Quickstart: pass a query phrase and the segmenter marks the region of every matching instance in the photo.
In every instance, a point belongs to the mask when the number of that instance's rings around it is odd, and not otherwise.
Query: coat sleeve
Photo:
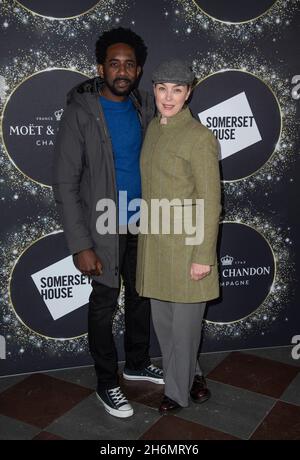
[[[58,135],[56,140],[54,152],[53,183],[53,191],[58,210],[61,217],[66,239],[71,255],[94,246],[85,220],[80,197],[80,184],[84,163],[84,140],[80,132],[80,128],[78,122],[76,108],[68,106],[61,121]]]
[[[205,265],[215,265],[216,261],[216,248],[219,226],[219,222],[221,210],[221,197],[220,176],[218,156],[218,142],[211,132],[207,130],[202,138],[195,143],[191,155],[191,164],[196,187],[197,197],[204,199],[204,238],[201,244],[194,246],[192,256],[192,262]]]

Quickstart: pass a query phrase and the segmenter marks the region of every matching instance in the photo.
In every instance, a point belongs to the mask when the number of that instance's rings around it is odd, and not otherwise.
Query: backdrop
[[[0,375],[91,364],[87,344],[87,302],[90,290],[90,282],[75,270],[67,250],[51,191],[51,170],[54,141],[65,105],[65,97],[68,90],[88,77],[95,76],[94,43],[103,31],[120,25],[131,28],[143,37],[150,50],[140,87],[151,91],[151,71],[161,60],[171,57],[187,58],[192,64],[199,80],[191,104],[193,115],[214,132],[221,145],[220,163],[223,188],[223,212],[218,249],[222,297],[208,306],[204,328],[203,351],[214,351],[285,345],[290,344],[293,336],[300,333],[299,289],[296,263],[299,252],[299,195],[297,180],[299,174],[300,24],[300,2],[290,0],[167,0],[54,0],[50,2],[35,0],[2,0],[0,18],[1,37],[0,52],[1,147],[0,170],[1,260]],[[121,293],[113,325],[120,361],[123,357],[123,293]],[[152,333],[151,356],[160,356],[155,337]]]

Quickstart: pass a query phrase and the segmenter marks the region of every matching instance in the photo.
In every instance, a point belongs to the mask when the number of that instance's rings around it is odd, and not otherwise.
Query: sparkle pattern
[[[35,183],[22,174],[9,159],[1,141],[0,146],[0,175],[1,193],[0,200],[6,207],[17,200],[30,203],[34,200],[34,209],[46,209],[47,217],[38,217],[37,221],[33,220],[34,226],[29,223],[24,225],[8,238],[7,242],[3,242],[2,247],[3,256],[1,284],[1,290],[4,294],[1,300],[7,333],[8,340],[15,340],[27,350],[33,347],[41,350],[41,354],[47,353],[49,348],[57,353],[71,351],[85,354],[88,348],[86,337],[68,340],[46,339],[31,331],[19,322],[9,302],[8,283],[11,268],[14,262],[28,245],[40,237],[59,229],[61,229],[56,211],[51,188]],[[80,71],[88,76],[96,75],[96,70],[92,55],[89,60],[82,54],[76,54],[76,58],[70,55],[63,59],[59,54],[52,56],[43,51],[31,49],[27,56],[20,53],[18,58],[14,59],[14,64],[1,69],[0,73],[7,77],[2,79],[3,97],[1,98],[0,113],[2,114],[6,99],[14,89],[20,83],[27,77],[38,71],[54,68],[63,68]],[[117,336],[123,334],[124,326],[124,292],[121,292],[113,323],[113,333]]]
[[[17,31],[25,25],[27,31],[38,31],[42,36],[51,33],[55,33],[60,36],[62,40],[70,40],[75,41],[84,34],[95,28],[101,30],[118,26],[122,16],[129,6],[128,0],[123,0],[119,2],[115,0],[101,0],[88,12],[77,17],[66,19],[57,19],[48,17],[44,17],[37,14],[32,13],[13,0],[2,0],[1,5],[3,21],[1,26],[5,29],[12,27]]]
[[[46,338],[31,330],[21,323],[17,317],[10,299],[9,284],[15,264],[20,256],[34,241],[51,233],[62,229],[53,216],[44,217],[39,215],[35,218],[27,218],[26,222],[20,226],[16,226],[15,231],[8,236],[5,240],[1,242],[1,247],[0,251],[2,263],[0,270],[0,288],[1,296],[0,298],[2,318],[1,332],[5,337],[7,341],[8,357],[14,358],[23,353],[40,352],[42,356],[46,353],[58,355],[70,352],[85,355],[88,349],[87,335],[72,339],[68,339]],[[124,291],[123,288],[118,300],[118,307],[114,316],[113,329],[114,335],[122,335],[124,326],[123,322],[124,304]],[[11,346],[13,342],[17,342],[19,349]]]
[[[172,31],[183,40],[205,34],[209,43],[230,42],[230,52],[227,47],[208,46],[219,50],[192,56],[193,66],[199,80],[215,72],[227,69],[239,69],[252,73],[269,85],[279,102],[282,118],[282,128],[281,137],[272,155],[262,168],[247,178],[222,184],[227,208],[223,220],[248,224],[263,235],[269,243],[275,255],[277,268],[275,280],[268,296],[259,308],[245,319],[228,324],[206,322],[204,327],[207,337],[220,342],[227,339],[233,344],[235,339],[258,335],[264,335],[270,332],[272,322],[277,322],[293,293],[295,266],[290,230],[283,223],[277,224],[278,216],[259,213],[252,202],[253,196],[268,198],[275,186],[282,182],[294,162],[297,143],[299,139],[299,121],[296,116],[296,105],[291,96],[291,76],[286,74],[286,70],[274,49],[274,66],[271,59],[264,60],[252,38],[263,39],[267,36],[275,43],[281,39],[289,26],[293,24],[293,14],[299,6],[299,0],[278,0],[267,13],[255,20],[242,24],[228,24],[213,19],[200,10],[193,0],[168,0],[165,4],[163,13]],[[8,208],[17,207],[16,203],[19,199],[24,205],[31,206],[38,215],[24,218],[22,223],[16,219],[1,243],[2,264],[0,268],[1,308],[1,333],[6,337],[8,358],[18,360],[26,353],[63,357],[68,353],[85,356],[88,348],[86,336],[69,340],[47,339],[33,333],[18,320],[10,303],[8,288],[11,274],[15,262],[23,251],[38,238],[61,229],[55,208],[51,189],[36,183],[27,178],[10,162],[0,142],[0,164],[1,204]],[[27,52],[20,48],[14,50],[14,55],[0,66],[0,115],[2,116],[5,102],[16,86],[33,73],[52,68],[62,68],[79,71],[91,77],[96,74],[94,58],[88,46],[91,30],[102,31],[118,25],[131,3],[127,0],[102,0],[88,13],[73,19],[55,20],[30,13],[12,0],[0,0],[1,11],[0,28],[4,35],[11,28],[19,33],[36,33],[43,39],[52,34],[61,38],[59,46],[50,48],[48,40],[41,40],[38,48],[33,47]],[[124,330],[124,289],[122,289],[113,323],[113,334],[121,336]],[[245,50],[241,55],[241,42]],[[131,25],[136,25],[133,19]]]
[[[61,56],[59,52],[54,50],[52,55],[44,51],[31,48],[28,54],[24,54],[21,50],[18,50],[18,57],[14,58],[12,64],[0,67],[0,76],[2,76],[2,97],[0,101],[0,117],[2,118],[6,100],[16,87],[25,79],[37,72],[49,69],[58,68],[62,68],[75,71],[79,71],[86,75],[88,79],[96,74],[96,68],[93,60],[93,56],[89,56],[89,60],[83,53],[77,53],[73,56],[71,50],[68,56]],[[9,185],[17,194],[19,198],[14,198],[14,194],[0,197],[1,200],[7,203],[11,200],[23,198],[28,194],[34,196],[38,200],[47,200],[50,206],[54,207],[51,188],[35,183],[21,173],[8,158],[2,141],[0,144],[0,182]],[[2,134],[2,122],[1,124],[1,136]]]
[[[233,195],[238,194],[239,197],[253,190],[261,185],[267,194],[274,188],[274,184],[280,182],[288,169],[295,160],[295,150],[299,136],[299,129],[300,123],[296,116],[296,105],[291,96],[291,89],[289,77],[281,72],[279,63],[276,69],[272,68],[270,64],[260,56],[259,58],[254,54],[246,57],[236,50],[236,53],[230,53],[207,52],[207,55],[196,56],[193,61],[192,65],[200,84],[203,78],[220,71],[235,69],[248,72],[261,79],[273,92],[278,102],[281,114],[282,126],[281,137],[274,147],[274,151],[266,163],[257,171],[248,177],[239,180],[226,182],[224,190],[226,194]]]
[[[293,252],[293,243],[290,236],[290,228],[277,226],[272,220],[267,218],[265,214],[259,214],[255,208],[241,208],[237,200],[233,200],[227,207],[228,210],[223,221],[229,221],[246,224],[261,234],[268,242],[272,249],[274,255],[276,267],[276,274],[268,296],[260,306],[246,318],[226,324],[205,321],[204,330],[208,337],[212,337],[218,341],[226,337],[232,339],[236,337],[241,337],[245,338],[249,335],[264,335],[270,331],[271,327],[271,323],[276,321],[286,306],[293,292],[293,287],[296,280],[295,275],[295,263],[292,256]]]
[[[13,268],[18,258],[25,249],[34,241],[41,237],[61,229],[56,221],[51,217],[43,217],[38,214],[37,218],[27,218],[26,223],[24,223],[12,233],[7,238],[1,245],[1,258],[2,262],[1,271],[1,295],[2,315],[3,319],[2,328],[4,334],[7,342],[8,356],[11,359],[15,359],[21,354],[25,353],[40,352],[42,355],[46,353],[50,355],[54,353],[58,356],[66,352],[86,353],[86,346],[87,342],[86,337],[68,340],[48,339],[37,334],[30,330],[19,321],[10,302],[9,286],[9,282]],[[18,343],[18,349],[12,346],[13,341]]]
[[[219,341],[226,337],[232,340],[249,335],[264,335],[271,331],[270,322],[277,320],[291,297],[293,290],[295,267],[293,248],[288,229],[276,226],[273,221],[273,217],[266,214],[259,214],[253,202],[253,197],[257,194],[260,198],[262,194],[266,199],[284,178],[295,160],[296,147],[299,140],[299,121],[296,116],[296,105],[291,96],[290,82],[286,75],[282,74],[278,64],[276,72],[268,62],[252,54],[246,60],[236,49],[235,53],[222,54],[215,52],[209,52],[204,56],[195,57],[193,61],[193,67],[199,82],[203,78],[218,71],[234,69],[248,72],[261,79],[272,90],[278,101],[280,108],[282,120],[282,129],[281,136],[270,158],[260,169],[248,177],[243,179],[223,183],[223,193],[226,201],[224,220],[244,223],[249,225],[262,234],[268,241],[275,255],[277,266],[277,271],[273,286],[269,295],[257,310],[244,319],[227,324],[205,322],[205,329],[206,335]]]
[[[41,356],[45,355],[61,357],[68,353],[86,356],[88,348],[87,337],[83,336],[79,338],[62,340],[56,339],[47,339],[31,331],[18,320],[10,303],[9,288],[9,281],[14,264],[20,255],[33,241],[54,231],[61,230],[60,221],[57,215],[51,188],[34,182],[22,174],[14,165],[7,155],[2,141],[2,124],[1,122],[0,163],[1,204],[6,207],[15,206],[18,200],[35,211],[38,215],[33,218],[26,217],[26,223],[14,226],[3,240],[1,246],[1,295],[0,299],[2,323],[1,331],[7,342],[7,356],[11,359],[17,359],[25,353],[36,353],[40,351]],[[5,103],[12,92],[22,81],[34,73],[48,69],[61,68],[82,72],[89,78],[96,75],[94,56],[84,44],[84,39],[80,51],[73,46],[69,46],[66,42],[67,52],[57,47],[50,47],[46,42],[39,48],[32,47],[26,54],[22,49],[15,49],[15,57],[9,60],[9,64],[0,66],[0,115],[2,119]],[[26,25],[26,31],[36,30],[41,34],[55,33],[60,35],[64,42],[71,40],[76,44],[79,35],[89,31],[91,27],[95,27],[99,32],[117,25],[120,21],[121,16],[128,6],[126,1],[103,0],[89,13],[78,18],[63,20],[53,20],[32,14],[17,5],[12,1],[0,0],[2,24],[0,26],[5,30],[12,26],[17,31]],[[119,299],[113,322],[113,333],[117,336],[123,334],[124,326],[124,290],[122,290]]]
[[[222,38],[227,40],[232,39],[238,40],[245,44],[252,46],[252,41],[253,35],[261,36],[273,34],[275,41],[283,36],[286,28],[291,24],[292,20],[293,14],[299,6],[299,0],[279,0],[264,14],[258,18],[244,23],[227,23],[213,18],[200,9],[196,2],[192,0],[171,0],[172,8],[165,8],[165,16],[172,22],[174,31],[177,34],[188,35],[192,33],[201,34],[205,32],[207,36],[218,39]]]

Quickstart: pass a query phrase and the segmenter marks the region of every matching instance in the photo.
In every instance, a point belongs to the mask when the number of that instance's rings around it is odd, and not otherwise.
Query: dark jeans
[[[135,289],[137,246],[137,235],[128,234],[119,236],[119,257],[120,273],[123,278],[125,289],[125,325],[124,344],[126,361],[124,366],[132,370],[142,369],[150,364],[149,352],[150,330],[150,300],[139,296]],[[112,332],[112,318],[117,306],[119,288],[112,288],[93,281],[92,285],[93,289],[89,301],[88,330],[90,352],[95,362],[95,368],[98,380],[98,391],[118,386],[118,370],[117,353]]]

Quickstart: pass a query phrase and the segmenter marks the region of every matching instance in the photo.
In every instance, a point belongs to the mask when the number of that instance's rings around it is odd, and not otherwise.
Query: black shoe
[[[141,370],[132,370],[125,368],[123,372],[123,377],[125,380],[144,381],[149,381],[153,383],[160,384],[164,384],[163,375],[163,370],[157,367],[152,364],[150,364],[150,365]]]
[[[119,386],[114,388],[96,392],[96,395],[103,405],[106,411],[111,415],[121,418],[125,418],[129,417],[133,415],[133,409],[122,392],[121,388]]]

